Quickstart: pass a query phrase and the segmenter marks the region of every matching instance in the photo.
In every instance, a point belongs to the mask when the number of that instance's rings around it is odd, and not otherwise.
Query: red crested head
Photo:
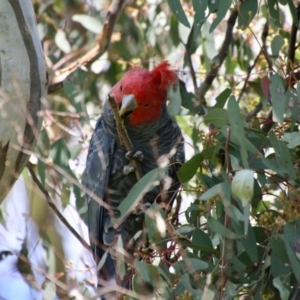
[[[154,121],[160,117],[162,109],[167,97],[167,89],[177,81],[177,76],[175,72],[170,69],[170,64],[166,61],[164,61],[152,70],[150,71],[143,69],[133,69],[127,72],[124,76],[111,90],[110,94],[114,96],[120,108],[120,114],[122,115],[129,114],[129,122],[135,126],[140,125]]]

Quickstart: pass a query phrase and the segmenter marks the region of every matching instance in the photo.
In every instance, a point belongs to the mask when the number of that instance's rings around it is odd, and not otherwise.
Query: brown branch
[[[72,63],[67,67],[56,72],[60,73],[50,81],[49,92],[52,92],[57,90],[62,86],[62,82],[73,72],[78,68],[88,63],[92,62],[101,56],[108,48],[115,25],[119,16],[125,0],[113,0],[108,10],[106,18],[101,36],[98,39],[98,44],[80,58]]]
[[[91,251],[90,246],[81,236],[70,224],[62,214],[56,206],[54,202],[49,195],[48,191],[45,189],[37,177],[30,163],[27,163],[27,168],[33,180],[45,197],[46,200],[48,204],[58,218],[70,231],[78,240],[84,247],[90,251]]]
[[[261,50],[267,62],[269,70],[271,71],[273,68],[273,64],[270,58],[267,50],[267,46],[266,41],[269,34],[269,25],[268,21],[267,21],[264,26],[264,27],[261,38],[262,40],[262,46]]]
[[[194,31],[194,23],[191,29],[186,43],[185,43],[182,41],[181,41],[185,48],[186,52],[187,62],[190,70],[190,74],[193,82],[195,94],[197,99],[198,89],[196,77],[195,70],[194,70],[191,58],[191,53],[190,48],[193,41]]]
[[[237,19],[238,14],[238,10],[233,10],[231,13],[227,22],[227,28],[224,40],[218,55],[219,57],[219,62],[217,65],[213,66],[209,73],[207,75],[203,83],[200,85],[199,90],[199,98],[202,104],[203,103],[205,102],[205,95],[209,89],[213,81],[216,77],[220,68],[224,61],[227,55],[230,44],[231,44],[232,36],[233,29]]]
[[[246,121],[248,121],[254,117],[256,117],[258,113],[262,110],[263,106],[263,103],[261,102],[259,102],[252,111],[248,112],[246,115]]]
[[[133,146],[125,128],[122,120],[119,114],[119,112],[117,104],[114,97],[110,95],[109,94],[107,99],[110,105],[113,112],[116,123],[117,130],[120,141],[124,146],[127,151],[130,152],[134,150]],[[140,164],[138,160],[134,158],[131,162],[134,168],[135,168],[135,173],[138,181],[142,176],[142,172]]]
[[[297,25],[299,24],[295,24],[295,21],[293,21],[290,37],[289,44],[287,59],[287,74],[288,74],[293,70],[293,66],[295,59],[296,45],[298,28]],[[300,18],[300,3],[297,7],[296,12],[297,10],[297,15],[298,21]]]

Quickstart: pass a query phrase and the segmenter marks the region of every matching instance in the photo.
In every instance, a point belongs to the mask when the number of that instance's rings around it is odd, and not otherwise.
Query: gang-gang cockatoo
[[[161,183],[143,196],[143,203],[151,204],[155,201],[159,202],[164,201],[165,207],[171,206],[180,185],[177,176],[178,169],[184,161],[184,150],[183,137],[180,129],[176,122],[170,117],[167,111],[167,89],[177,82],[177,75],[171,68],[166,60],[158,65],[151,71],[139,68],[130,69],[124,76],[110,91],[110,95],[114,97],[119,107],[119,114],[123,119],[126,130],[134,148],[135,153],[128,153],[125,148],[120,142],[117,131],[114,116],[108,101],[104,104],[102,116],[98,120],[90,142],[86,167],[83,178],[84,185],[92,193],[86,193],[86,197],[88,206],[87,219],[90,235],[92,249],[96,262],[100,261],[106,251],[110,251],[119,235],[121,235],[124,247],[129,254],[133,252],[132,239],[138,231],[143,229],[143,218],[139,218],[135,213],[130,214],[118,228],[113,228],[111,219],[120,216],[117,208],[127,195],[137,180],[135,172],[128,172],[128,166],[130,159],[135,158],[139,159],[143,175],[163,164],[169,165],[166,175],[169,179],[164,182],[169,182],[167,190],[163,190]],[[115,258],[116,254],[108,253],[106,260],[99,271],[99,278],[109,282],[116,280],[120,285],[129,286],[118,280]],[[113,214],[109,213],[106,209],[93,199],[93,194],[100,198],[111,207]]]

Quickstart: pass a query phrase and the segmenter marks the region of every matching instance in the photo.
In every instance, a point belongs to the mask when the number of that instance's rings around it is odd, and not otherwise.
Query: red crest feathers
[[[157,83],[160,88],[166,89],[170,86],[176,83],[177,79],[178,81],[177,74],[172,70],[170,70],[170,66],[169,62],[165,61],[163,61],[151,71],[150,72],[153,77],[153,80]]]

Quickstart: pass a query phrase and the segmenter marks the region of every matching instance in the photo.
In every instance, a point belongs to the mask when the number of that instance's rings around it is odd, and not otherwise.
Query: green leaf
[[[105,251],[101,258],[101,259],[98,264],[97,267],[97,271],[101,270],[105,263],[108,255],[108,251]]]
[[[75,108],[78,113],[82,112],[83,110],[85,113],[85,110],[83,98],[81,93],[79,93],[79,92],[84,81],[86,77],[86,73],[81,70],[82,69],[77,69],[72,75],[72,79],[66,80],[64,81],[63,86],[64,91]]]
[[[43,186],[45,186],[46,176],[45,163],[40,160],[38,160],[37,169],[38,167],[38,172],[40,179],[41,182]]]
[[[225,16],[231,5],[231,0],[223,0],[221,1],[220,1],[217,12],[217,16],[212,23],[209,31],[210,33],[214,31],[214,30],[225,17]]]
[[[205,113],[203,108],[202,105],[196,105],[195,100],[196,99],[194,95],[192,93],[188,92],[186,88],[185,83],[180,80],[179,83],[180,91],[182,102],[182,106],[190,111],[190,113],[195,114],[204,115],[204,113]]]
[[[180,261],[173,265],[173,266],[178,273],[181,274],[192,274],[196,272],[204,270],[208,268],[208,263],[202,260],[195,258],[191,258],[185,257],[184,260]]]
[[[254,174],[253,170],[248,170],[244,169],[237,172],[236,173],[232,181],[232,185],[231,186],[233,194],[235,194],[242,202],[243,206],[245,206],[251,201],[254,194]]]
[[[231,239],[240,239],[245,237],[245,236],[241,234],[237,234],[233,232],[227,228],[217,220],[215,218],[209,217],[207,223],[208,221],[208,226],[210,230],[214,231],[214,232],[219,234],[223,237],[225,237]]]
[[[285,132],[282,138],[283,141],[287,143],[287,147],[290,149],[292,149],[300,145],[300,133],[298,132],[293,132],[291,133]]]
[[[276,35],[273,39],[271,43],[271,49],[273,56],[278,56],[281,48],[284,44],[284,40],[282,36],[280,35]]]
[[[180,23],[181,23],[187,27],[190,28],[190,25],[182,7],[182,6],[179,0],[168,0],[168,3],[173,13],[176,17]]]
[[[147,209],[147,213],[145,216],[145,221],[147,229],[147,231],[150,243],[156,247],[157,248],[162,249],[166,247],[167,240],[166,235],[166,214],[165,212],[160,205],[155,202],[154,202],[148,210]]]
[[[268,4],[270,15],[273,19],[275,26],[280,27],[282,27],[280,22],[280,18],[279,7],[278,0],[267,0]]]
[[[214,197],[220,193],[223,187],[223,183],[224,185],[223,181],[222,183],[217,184],[212,187],[206,191],[201,195],[199,199],[204,201],[207,200],[208,200]]]
[[[142,261],[135,259],[134,262],[135,267],[137,272],[144,282],[151,283],[152,281],[151,273],[149,268],[148,264]]]
[[[211,248],[212,250],[214,249],[213,246],[212,242],[209,236],[202,230],[198,228],[197,227],[194,231],[192,238],[192,242],[194,245],[198,245],[200,247],[202,246],[208,249]]]
[[[71,158],[69,149],[68,148],[63,138],[61,138],[52,144],[51,151],[50,153],[53,161],[53,165],[57,165],[66,171],[70,176],[74,178],[75,176],[70,168],[69,163],[69,159]],[[59,173],[60,179],[61,177],[64,181],[69,179],[64,176],[64,175]]]
[[[118,275],[122,281],[126,273],[125,256],[123,251],[122,250],[124,247],[123,241],[121,235],[118,235],[117,245],[117,249],[118,249],[122,249],[120,251],[117,250],[116,261],[116,266],[118,270]]]
[[[269,241],[270,242],[270,246],[272,250],[284,263],[288,263],[289,261],[289,260],[285,246],[283,239],[279,236],[272,236]]]
[[[175,91],[174,88],[169,89],[169,92],[170,102],[167,108],[168,112],[170,116],[173,116],[178,114],[180,110],[182,101],[179,87],[178,88],[177,86]]]
[[[300,118],[300,88],[299,90],[300,85],[298,82],[297,87],[297,93],[296,90],[293,88],[288,88],[285,95],[286,97],[286,102],[287,106],[291,113],[293,122],[299,122]]]
[[[181,276],[179,281],[176,286],[175,291],[175,295],[180,296],[181,296],[187,291],[192,294],[193,299],[202,299],[202,293],[200,289],[194,289],[191,284],[190,280],[190,276],[187,274],[185,274]]]
[[[71,46],[67,38],[66,34],[63,30],[59,29],[58,29],[56,34],[55,37],[55,42],[58,48],[62,51],[67,54],[70,53],[71,49]]]
[[[45,129],[43,129],[40,133],[39,138],[36,145],[36,150],[39,155],[45,158],[49,156],[50,148],[50,140],[48,136],[47,130]]]
[[[180,181],[180,182],[184,183],[189,181],[195,174],[201,163],[203,159],[203,157],[201,153],[194,155],[192,158],[181,166],[178,172],[178,177]]]
[[[212,107],[215,108],[223,108],[225,106],[226,102],[230,95],[232,91],[232,90],[233,89],[227,88],[219,94],[216,98],[216,104]]]
[[[167,167],[163,168],[158,168],[154,169],[142,177],[131,189],[128,194],[125,198],[120,204],[117,209],[119,210],[121,214],[119,218],[112,220],[112,225],[121,222],[125,218],[134,210],[136,206],[147,192],[151,190],[160,183],[160,182],[165,175]]]
[[[103,29],[103,24],[98,20],[100,19],[84,14],[76,14],[72,16],[72,20],[79,23],[86,29],[91,32],[96,34],[100,34],[101,33]]]
[[[247,218],[248,226],[249,226],[246,237],[245,239],[241,239],[241,242],[247,254],[248,254],[252,261],[254,263],[258,261],[258,255],[257,242],[255,236],[255,234],[250,222],[249,223],[249,218]],[[243,232],[242,229],[241,232]],[[236,229],[235,231],[237,232]]]
[[[197,36],[198,35],[203,23],[204,23],[206,19],[205,12],[208,5],[208,0],[193,0],[192,2],[195,13],[194,18],[194,40]]]
[[[177,18],[173,15],[172,15],[170,20],[170,24],[171,28],[170,29],[170,33],[174,44],[176,47],[180,43],[180,39],[178,27],[178,22]]]
[[[211,13],[215,13],[217,10],[219,6],[220,2],[220,0],[216,0],[214,1],[208,1],[208,6],[210,15]]]
[[[227,124],[229,124],[228,111],[225,109],[216,107],[210,109],[204,119],[207,124],[212,124],[218,127],[221,127]]]
[[[286,288],[286,286],[285,282],[282,281],[281,277],[276,277],[278,278],[274,278],[273,281],[274,286],[279,290],[280,295],[280,299],[283,300],[289,300],[290,290]]]
[[[249,24],[255,16],[257,12],[258,8],[258,1],[256,0],[244,0],[239,7],[238,22],[238,26],[248,26]]]
[[[238,139],[240,146],[240,151],[242,160],[244,167],[245,168],[249,169],[248,162],[247,144],[252,144],[245,137],[244,127],[245,121],[240,113],[239,105],[238,104],[234,96],[231,96],[228,101],[228,112],[230,112],[230,116],[229,120],[231,127],[232,131],[232,135]]]
[[[272,146],[274,149],[276,158],[279,164],[280,164],[287,169],[288,173],[287,175],[291,177],[292,178],[296,178],[296,175],[294,167],[292,163],[292,162],[289,150],[284,142],[282,141],[277,140],[275,133],[272,131],[270,131],[269,136],[270,141]]]
[[[300,281],[300,264],[296,254],[300,252],[299,242],[300,240],[300,230],[299,221],[295,222],[297,223],[287,223],[284,229],[284,241],[287,253],[291,267],[298,283],[299,279]]]

